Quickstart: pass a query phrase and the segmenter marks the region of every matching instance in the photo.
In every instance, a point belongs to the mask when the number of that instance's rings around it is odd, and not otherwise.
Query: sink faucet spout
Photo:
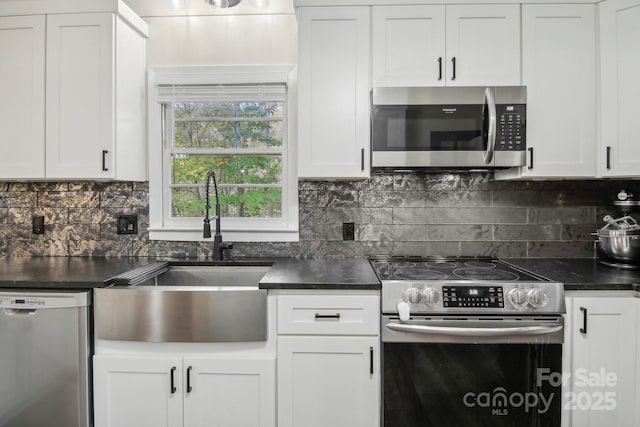
[[[203,238],[211,238],[211,228],[209,215],[211,206],[210,203],[210,184],[213,180],[215,197],[215,225],[214,248],[214,252],[213,256],[214,260],[223,260],[223,249],[228,249],[232,248],[232,244],[223,242],[220,228],[220,207],[217,180],[214,170],[209,170],[206,176],[205,189],[205,196],[206,208],[204,223]]]

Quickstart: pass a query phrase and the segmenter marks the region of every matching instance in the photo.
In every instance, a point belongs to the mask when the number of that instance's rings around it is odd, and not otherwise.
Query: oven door
[[[383,316],[382,325],[383,357],[383,415],[384,427],[426,427],[485,426],[490,427],[511,426],[525,427],[560,426],[561,414],[562,318],[546,319],[474,319],[426,318],[400,322],[392,317]],[[411,327],[399,329],[393,326]]]

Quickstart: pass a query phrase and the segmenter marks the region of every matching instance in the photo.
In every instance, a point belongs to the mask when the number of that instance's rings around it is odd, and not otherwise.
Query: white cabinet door
[[[378,337],[323,337],[279,336],[278,344],[278,427],[375,427],[379,425],[380,416],[379,341]]]
[[[0,64],[0,179],[44,178],[45,174],[45,30],[45,16],[18,16],[0,18],[0,50],[2,57]]]
[[[448,5],[446,9],[446,48],[447,64],[446,85],[453,86],[521,85],[520,22],[520,4],[505,5]]]
[[[636,361],[636,396],[640,396],[640,298],[636,298]],[[636,405],[636,409],[635,418],[636,422],[640,421],[640,405]]]
[[[527,137],[528,157],[527,166],[517,170],[510,170],[500,174],[510,177],[515,173],[519,173],[519,177],[596,177],[596,59],[595,6],[587,4],[564,5],[554,4],[527,5],[522,5],[522,43],[523,83],[527,88]]]
[[[178,357],[139,357],[103,356],[97,355],[93,357],[94,397],[94,415],[95,427],[182,427],[183,404],[182,369],[182,359]]]
[[[573,298],[565,297],[566,309],[566,314],[563,315],[564,321],[564,340],[562,350],[562,369],[563,375],[571,372],[572,358],[572,345],[571,347],[573,328]],[[561,427],[570,427],[572,411],[569,410],[570,397],[571,393],[571,385],[567,382],[563,382],[561,389],[562,395],[561,400],[562,404],[561,421]]]
[[[302,178],[365,178],[369,177],[370,117],[370,7],[303,7],[298,9],[298,77],[299,81],[298,96],[298,159],[298,175]]]
[[[600,46],[601,144],[598,155],[599,159],[598,163],[602,176],[640,176],[640,141],[638,135],[638,120],[640,113],[640,60],[640,0],[609,0],[599,4],[600,12]]]
[[[47,55],[46,102],[47,109],[46,130],[47,149],[46,166],[48,178],[113,178],[114,104],[115,100],[114,83],[114,13],[93,13],[88,14],[48,15],[47,20]]]
[[[213,426],[236,427],[275,427],[276,419],[275,357],[247,359],[242,358],[224,359],[201,357],[184,357],[184,367],[187,378],[185,382],[184,415],[184,427],[204,427]]]
[[[569,403],[572,414],[572,425],[576,427],[591,426],[635,426],[634,419],[635,407],[637,403],[635,396],[636,342],[636,300],[630,297],[574,297],[572,304],[572,360],[570,384],[571,392]]]
[[[373,7],[372,49],[373,71],[373,87],[408,86],[444,86],[446,71],[445,48],[445,5],[421,5],[419,6],[387,6]]]

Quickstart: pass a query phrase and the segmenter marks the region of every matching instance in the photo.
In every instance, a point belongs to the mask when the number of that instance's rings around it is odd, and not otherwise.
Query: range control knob
[[[532,306],[538,308],[545,306],[549,302],[549,298],[546,292],[539,288],[532,288],[527,293],[527,302]]]
[[[397,304],[397,309],[399,317],[401,321],[406,321],[410,319],[410,305],[403,301]]]
[[[507,295],[508,299],[511,303],[516,309],[525,309],[527,302],[527,289],[513,288],[515,289],[510,290]]]
[[[417,288],[413,287],[408,289],[407,289],[404,294],[404,299],[410,303],[413,304],[420,304],[422,301],[423,296],[421,291]]]
[[[422,292],[423,296],[423,301],[427,304],[437,304],[440,300],[440,294],[438,290],[432,287],[428,287]]]

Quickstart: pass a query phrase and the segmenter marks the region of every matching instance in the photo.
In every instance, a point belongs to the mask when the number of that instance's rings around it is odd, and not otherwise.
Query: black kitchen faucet
[[[217,261],[223,260],[223,249],[232,249],[232,243],[222,241],[222,236],[220,230],[220,210],[219,196],[216,176],[214,170],[209,170],[206,176],[205,188],[206,206],[203,235],[204,238],[211,238],[211,230],[209,214],[210,208],[210,183],[213,179],[216,204],[215,205],[215,210],[216,220],[215,225],[214,248],[213,259]]]

